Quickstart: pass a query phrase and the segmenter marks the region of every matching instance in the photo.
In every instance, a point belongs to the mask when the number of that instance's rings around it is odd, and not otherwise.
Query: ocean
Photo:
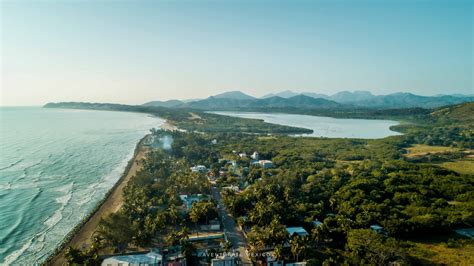
[[[89,213],[121,176],[128,162],[132,158],[135,146],[142,137],[153,127],[157,128],[165,121],[147,114],[105,111],[54,109],[35,107],[0,107],[0,264],[36,264],[44,260],[57,246],[68,232],[85,216]]]

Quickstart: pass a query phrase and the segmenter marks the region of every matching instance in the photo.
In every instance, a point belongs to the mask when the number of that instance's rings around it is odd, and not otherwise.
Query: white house
[[[221,189],[226,190],[227,190],[235,192],[239,192],[239,187],[235,185],[229,185],[231,186],[226,186]]]
[[[224,256],[219,256],[211,260],[211,266],[237,266],[236,259],[234,256],[223,255]]]
[[[162,255],[154,252],[150,252],[145,254],[138,254],[124,255],[114,256],[104,259],[100,266],[133,266],[137,265],[155,266],[159,266],[163,265]]]
[[[256,160],[251,162],[251,165],[255,166],[259,166],[263,168],[272,168],[273,166],[273,165],[272,161],[268,160]]]
[[[206,166],[202,165],[196,165],[198,166],[194,166],[190,168],[192,172],[200,172],[202,173],[207,171],[207,170]]]
[[[247,155],[244,151],[243,153],[239,153],[239,157],[242,158],[248,157],[247,156]]]
[[[255,160],[259,160],[259,153],[257,151],[253,151],[255,152],[251,155],[251,158]]]
[[[183,202],[183,203],[187,210],[191,209],[194,202],[198,202],[202,201],[204,197],[203,196],[202,194],[193,195],[189,195],[183,194],[179,196],[181,197],[180,198]]]

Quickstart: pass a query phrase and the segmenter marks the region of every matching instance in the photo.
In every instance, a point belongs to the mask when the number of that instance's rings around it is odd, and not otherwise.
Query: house
[[[206,166],[202,165],[196,165],[198,166],[194,166],[190,168],[192,172],[196,172],[205,173],[207,170]]]
[[[252,159],[255,160],[259,160],[259,153],[256,151],[254,151],[254,152],[251,156]]]
[[[273,166],[273,165],[272,161],[268,160],[254,160],[256,161],[252,161],[251,164],[253,166],[259,166],[263,168],[272,168]]]
[[[217,140],[215,139],[214,138],[211,142],[211,144],[215,145],[216,143],[217,145]]]
[[[239,157],[242,158],[246,158],[247,156],[247,155],[244,151],[243,153],[239,153]]]
[[[456,233],[472,239],[473,237],[474,239],[474,228],[461,228],[463,229],[459,229],[455,230]]]
[[[239,192],[240,190],[238,186],[234,185],[229,185],[231,186],[227,186],[222,188],[223,190],[227,190],[235,192]]]
[[[236,259],[234,256],[222,255],[224,256],[218,256],[215,258],[211,260],[211,266],[237,266]]]
[[[266,265],[269,266],[282,266],[284,265],[284,261],[282,260],[278,260],[273,256],[267,256],[266,259]]]
[[[220,231],[221,228],[219,219],[215,218],[217,219],[210,220],[207,225],[200,225],[200,229],[204,231]]]
[[[141,265],[145,265],[154,266],[163,265],[163,259],[162,255],[151,251],[144,254],[136,254],[124,255],[114,256],[104,259],[101,265],[104,266],[124,266]]]
[[[312,223],[315,227],[319,227],[323,226],[323,223],[321,222],[317,219],[312,222]]]
[[[307,236],[309,235],[307,231],[302,227],[286,227],[286,229],[288,233],[290,236],[291,237],[295,235],[302,236]]]
[[[261,166],[263,168],[272,168],[273,166],[273,165],[272,161],[268,160],[259,160],[257,161],[253,161],[251,164],[254,166]]]
[[[385,232],[382,226],[375,224],[373,225],[372,226],[371,224],[370,229],[376,233],[381,234],[385,233]]]
[[[183,202],[183,204],[187,210],[190,210],[194,202],[199,202],[203,200],[204,198],[205,197],[201,194],[193,195],[182,194],[181,196],[180,194],[180,198]]]
[[[294,262],[292,263],[288,263],[285,265],[290,266],[305,266],[308,264],[305,262]]]

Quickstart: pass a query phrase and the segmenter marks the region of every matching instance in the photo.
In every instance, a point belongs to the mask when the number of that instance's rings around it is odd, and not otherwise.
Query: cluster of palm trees
[[[188,241],[189,239],[190,232],[189,228],[188,228],[184,226],[178,231],[173,231],[168,234],[166,238],[166,241],[167,245],[172,246],[179,246],[181,250],[181,253],[188,259],[193,255],[196,249],[192,243]]]
[[[294,234],[295,235],[289,235],[285,226],[279,223],[278,219],[274,218],[268,226],[264,227],[257,226],[253,226],[251,230],[247,234],[247,239],[249,243],[251,252],[256,255],[251,257],[262,257],[257,255],[262,254],[267,250],[273,250],[274,256],[278,261],[282,257],[284,250],[288,247],[295,260],[299,262],[300,256],[305,255],[307,247],[310,245],[310,238],[306,236]]]

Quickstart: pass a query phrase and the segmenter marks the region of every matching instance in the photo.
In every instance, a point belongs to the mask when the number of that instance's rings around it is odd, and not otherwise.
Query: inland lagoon
[[[354,138],[371,139],[382,138],[394,135],[400,135],[400,133],[390,130],[391,125],[392,126],[400,124],[396,121],[386,120],[358,119],[337,118],[295,114],[273,113],[237,112],[222,111],[218,112],[214,112],[212,113],[230,116],[245,118],[260,119],[270,123],[282,125],[309,129],[313,130],[313,134],[306,134],[302,136],[335,138]]]

